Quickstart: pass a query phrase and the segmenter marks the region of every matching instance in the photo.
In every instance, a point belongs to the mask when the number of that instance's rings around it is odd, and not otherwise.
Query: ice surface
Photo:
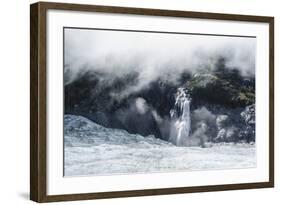
[[[123,174],[161,172],[201,170],[227,169],[244,168],[256,167],[255,149],[255,145],[245,144],[218,144],[210,145],[206,148],[196,147],[179,147],[165,141],[158,139],[153,136],[144,137],[137,134],[130,134],[124,130],[105,128],[81,116],[65,115],[64,120],[64,158],[65,156],[64,165],[65,176],[98,175]]]

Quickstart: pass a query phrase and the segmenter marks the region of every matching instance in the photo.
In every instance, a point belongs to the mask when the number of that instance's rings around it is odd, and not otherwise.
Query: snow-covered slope
[[[170,143],[151,136],[144,137],[137,134],[130,134],[124,130],[105,128],[81,116],[65,115],[64,120],[65,168],[65,176],[90,175],[97,175],[120,174],[157,172],[180,171],[201,170],[224,169],[247,168],[256,166],[255,151],[255,146],[247,144],[226,144],[214,145],[207,148],[193,147],[177,147]]]

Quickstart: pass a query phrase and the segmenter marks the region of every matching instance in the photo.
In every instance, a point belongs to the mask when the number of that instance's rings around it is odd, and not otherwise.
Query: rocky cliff
[[[233,142],[244,141],[251,142],[255,141],[255,77],[246,77],[239,73],[238,69],[226,67],[223,59],[219,59],[215,65],[215,69],[211,69],[204,67],[195,73],[182,73],[176,82],[162,79],[155,79],[149,85],[137,89],[133,86],[141,83],[141,78],[137,72],[132,73],[112,78],[113,77],[101,72],[89,71],[83,73],[70,83],[65,84],[65,114],[72,114],[84,116],[105,127],[123,129],[133,134],[137,133],[143,136],[153,135],[164,140],[169,140],[171,131],[171,111],[175,108],[177,92],[179,88],[183,88],[190,99],[190,109],[191,129],[189,135],[193,138],[199,139],[197,144],[203,146],[205,141],[218,142]]]

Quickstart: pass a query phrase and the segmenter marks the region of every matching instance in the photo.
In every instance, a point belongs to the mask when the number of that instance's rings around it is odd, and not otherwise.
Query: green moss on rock
[[[200,104],[203,104],[207,102],[212,104],[222,104],[228,106],[235,107],[239,107],[249,105],[254,103],[255,101],[254,85],[250,85],[245,83],[240,79],[231,78],[228,74],[227,79],[222,76],[219,76],[213,73],[196,73],[188,82],[187,80],[186,86],[190,92],[192,96],[193,100]]]

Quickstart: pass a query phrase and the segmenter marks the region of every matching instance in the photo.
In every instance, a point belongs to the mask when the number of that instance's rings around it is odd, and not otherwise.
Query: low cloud
[[[205,107],[203,106],[193,111],[192,116],[192,128],[193,132],[191,136],[191,139],[195,139],[195,142],[199,143],[197,144],[203,146],[204,146],[204,144],[212,135],[213,137],[216,132],[216,115],[214,114]]]
[[[146,102],[143,98],[136,98],[135,102],[136,110],[141,114],[145,114],[148,110],[149,108]]]
[[[180,77],[183,72],[188,72],[192,74],[203,68],[215,69],[216,58],[222,57],[226,59],[226,65],[230,68],[237,68],[244,76],[253,76],[255,72],[255,58],[256,38],[216,36],[192,35],[170,34],[139,32],[111,31],[95,30],[65,29],[65,71],[68,75],[66,83],[72,82],[80,74],[89,70],[107,74],[111,78],[121,77],[134,72],[139,76],[137,82],[129,87],[120,94],[120,96],[136,92],[146,87],[154,80],[159,79],[173,83],[177,83]]]

